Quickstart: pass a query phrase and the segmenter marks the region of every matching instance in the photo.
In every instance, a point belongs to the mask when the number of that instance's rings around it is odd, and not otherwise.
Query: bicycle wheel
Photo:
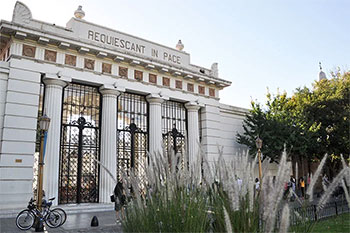
[[[62,216],[58,212],[54,212],[50,211],[45,217],[45,223],[51,228],[56,228],[60,226],[62,221]]]
[[[33,214],[30,210],[27,209],[22,211],[17,215],[16,220],[16,225],[19,229],[23,230],[27,230],[31,228],[33,225],[35,220],[35,216]]]
[[[55,208],[50,211],[52,212],[57,212],[62,216],[62,220],[61,225],[62,225],[66,222],[67,216],[66,212],[62,209],[60,208]]]

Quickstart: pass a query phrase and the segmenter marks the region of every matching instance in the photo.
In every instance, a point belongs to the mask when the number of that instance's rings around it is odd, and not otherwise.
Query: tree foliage
[[[290,97],[285,93],[275,95],[267,94],[267,100],[265,108],[260,103],[251,102],[251,109],[245,120],[243,125],[244,131],[242,134],[237,134],[237,142],[248,146],[252,154],[256,153],[255,141],[258,135],[263,141],[262,153],[274,160],[278,159],[285,145],[288,152],[293,156],[298,156],[306,158],[309,160],[322,157],[326,153],[335,157],[341,154],[348,155],[350,148],[350,140],[349,136],[350,128],[350,72],[343,73],[337,72],[332,74],[332,79],[317,81],[313,84],[312,90],[306,87],[296,89],[294,94]]]

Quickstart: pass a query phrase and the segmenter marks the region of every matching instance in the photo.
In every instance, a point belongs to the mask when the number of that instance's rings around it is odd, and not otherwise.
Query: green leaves
[[[349,136],[350,124],[350,72],[342,74],[338,70],[330,80],[323,80],[314,83],[312,90],[306,87],[302,88],[297,88],[293,96],[289,97],[285,93],[274,95],[267,93],[266,109],[258,103],[252,102],[252,108],[244,121],[243,134],[237,134],[237,141],[242,144],[247,145],[252,155],[256,155],[255,139],[259,136],[263,141],[262,153],[274,160],[278,158],[282,151],[285,144],[288,152],[292,155],[299,155],[309,158],[318,158],[326,153],[333,155],[347,154],[350,149],[350,140]]]

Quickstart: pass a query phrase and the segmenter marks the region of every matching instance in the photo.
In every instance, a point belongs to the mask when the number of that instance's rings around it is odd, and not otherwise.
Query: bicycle
[[[31,198],[28,204],[27,209],[23,210],[17,215],[16,220],[16,225],[19,229],[24,230],[28,230],[32,227],[33,227],[36,222],[42,220],[51,228],[56,228],[64,224],[66,220],[66,214],[64,210],[60,208],[56,208],[51,210],[50,209],[52,202],[55,198],[51,198],[48,203],[45,199],[42,205],[42,211],[40,211],[34,203],[34,202],[33,198]]]

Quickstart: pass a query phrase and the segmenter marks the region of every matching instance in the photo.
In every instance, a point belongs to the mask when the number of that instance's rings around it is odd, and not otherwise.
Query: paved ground
[[[46,227],[47,230],[44,232],[122,232],[120,225],[116,223],[115,211],[106,211],[104,212],[77,213],[71,214],[67,214],[67,220],[65,224],[59,228],[53,229]],[[35,232],[35,230],[33,229],[26,231],[22,231],[16,227],[15,218],[0,218],[0,232],[3,233],[29,232]],[[90,227],[92,216],[97,216],[99,223],[99,227]]]

